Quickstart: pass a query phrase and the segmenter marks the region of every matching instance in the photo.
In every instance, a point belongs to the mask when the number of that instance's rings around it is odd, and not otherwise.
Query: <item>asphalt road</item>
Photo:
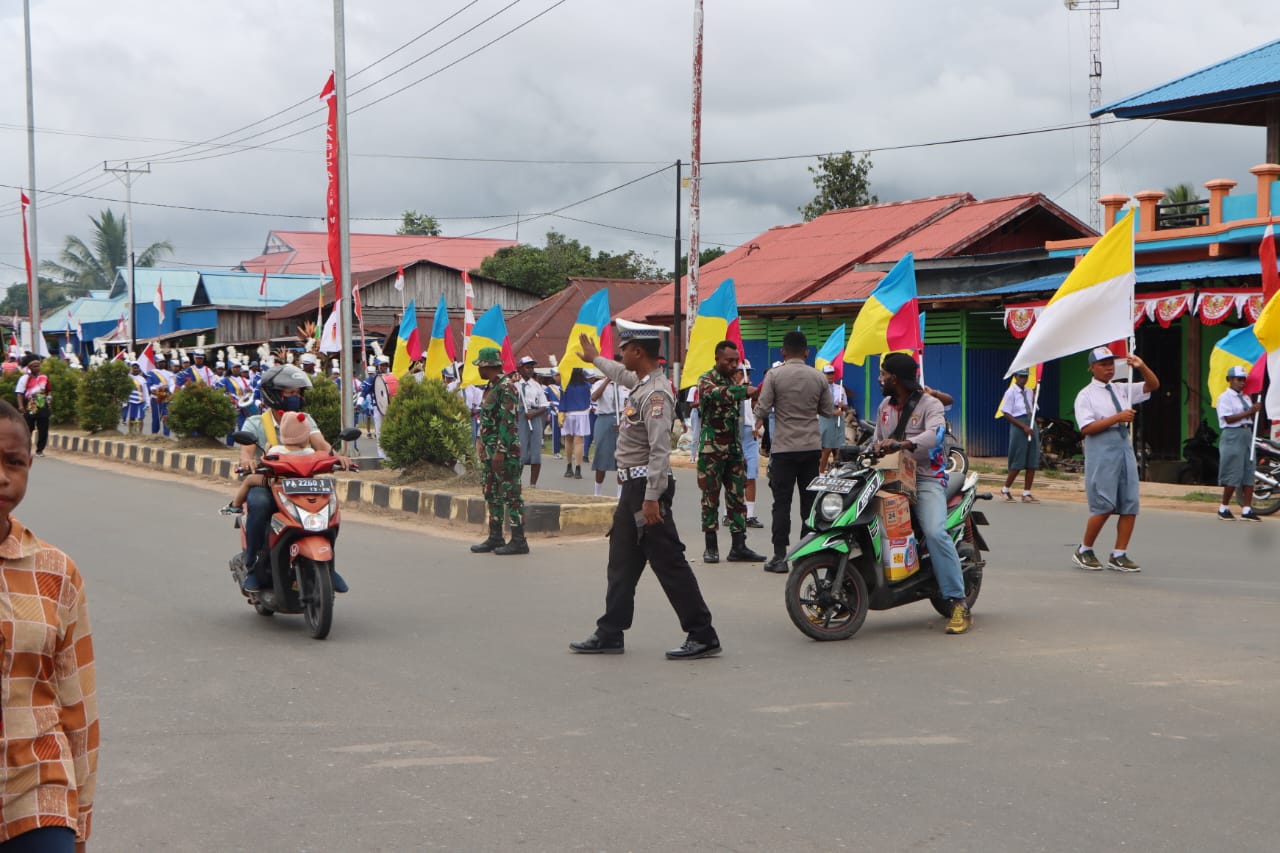
[[[565,645],[590,633],[603,599],[603,540],[538,541],[523,559],[470,555],[466,540],[349,514],[338,557],[354,592],[339,598],[333,634],[324,642],[308,639],[299,617],[261,618],[243,603],[226,570],[235,534],[215,510],[227,497],[202,482],[130,476],[123,467],[89,467],[49,457],[38,461],[20,518],[75,557],[87,580],[95,632],[103,738],[93,850],[931,851],[1273,851],[1279,740],[1277,631],[1279,518],[1255,526],[1165,510],[1142,515],[1132,552],[1147,570],[1136,576],[1073,571],[1066,560],[1084,519],[1079,504],[987,505],[993,550],[972,634],[950,638],[927,603],[871,614],[860,633],[847,643],[815,644],[792,627],[782,606],[782,578],[744,564],[695,565],[726,649],[719,659],[675,664],[661,654],[684,639],[654,579],[645,576],[625,656],[574,657]],[[692,555],[700,553],[694,499],[686,486],[677,505]]]

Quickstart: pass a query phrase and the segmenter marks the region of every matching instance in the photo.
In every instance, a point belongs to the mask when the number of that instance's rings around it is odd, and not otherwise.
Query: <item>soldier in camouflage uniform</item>
[[[747,548],[745,507],[746,465],[741,444],[740,418],[742,402],[750,396],[752,390],[747,384],[735,384],[734,376],[738,369],[740,356],[736,343],[722,340],[716,347],[715,366],[700,377],[698,385],[701,419],[697,458],[698,483],[701,489],[701,518],[706,544],[703,560],[706,564],[719,562],[717,535],[719,495],[723,487],[732,543],[727,559],[731,562],[763,562],[766,557]]]
[[[489,537],[484,541],[470,548],[475,553],[492,552],[499,555],[526,554],[530,552],[524,535],[520,448],[518,425],[520,401],[515,385],[519,374],[503,374],[500,349],[490,347],[481,349],[474,363],[478,368],[482,379],[488,382],[479,411],[479,440],[481,447],[480,463],[484,466],[483,490],[489,513]],[[511,541],[504,543],[503,536],[504,516],[511,524]]]

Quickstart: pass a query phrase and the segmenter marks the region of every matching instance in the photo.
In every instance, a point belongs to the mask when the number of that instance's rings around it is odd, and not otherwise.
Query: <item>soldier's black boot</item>
[[[497,519],[491,518],[489,524],[489,535],[487,539],[482,542],[475,545],[471,546],[470,550],[474,553],[485,553],[492,552],[506,544],[502,535],[502,521]]]
[[[765,556],[750,549],[746,543],[746,537],[745,533],[731,533],[732,545],[727,557],[727,562],[762,562],[766,560]]]
[[[713,530],[704,532],[706,547],[702,560],[704,563],[713,564],[719,562],[717,532]]]
[[[507,544],[498,547],[494,550],[494,554],[499,555],[521,555],[530,553],[527,541],[524,534],[524,527],[521,525],[512,527],[511,538]]]

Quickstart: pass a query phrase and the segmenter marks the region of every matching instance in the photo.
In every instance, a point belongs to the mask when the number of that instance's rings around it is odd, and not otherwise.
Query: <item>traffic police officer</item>
[[[581,357],[630,392],[622,412],[616,454],[621,493],[610,532],[606,608],[590,638],[569,644],[572,651],[585,654],[621,654],[624,650],[623,632],[632,626],[636,586],[647,562],[651,566],[688,636],[680,648],[666,652],[667,659],[696,659],[719,654],[721,646],[692,568],[687,560],[671,513],[676,482],[670,472],[670,440],[676,400],[670,383],[657,368],[661,328],[618,321],[617,325],[623,364],[602,357],[587,335],[580,335]]]
[[[489,513],[489,537],[470,549],[475,553],[492,552],[499,555],[529,554],[523,526],[523,504],[521,490],[521,466],[518,421],[521,404],[516,385],[518,374],[504,374],[501,351],[491,346],[480,350],[474,365],[478,367],[482,379],[488,382],[479,410],[479,439],[481,447],[480,461],[484,467],[483,490]],[[511,528],[511,541],[503,543],[503,518],[509,521]]]

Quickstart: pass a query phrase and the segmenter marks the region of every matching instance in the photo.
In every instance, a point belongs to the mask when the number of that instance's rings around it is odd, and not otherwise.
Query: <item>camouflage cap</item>
[[[477,359],[472,363],[478,367],[503,367],[501,351],[495,347],[486,347],[479,350]]]

